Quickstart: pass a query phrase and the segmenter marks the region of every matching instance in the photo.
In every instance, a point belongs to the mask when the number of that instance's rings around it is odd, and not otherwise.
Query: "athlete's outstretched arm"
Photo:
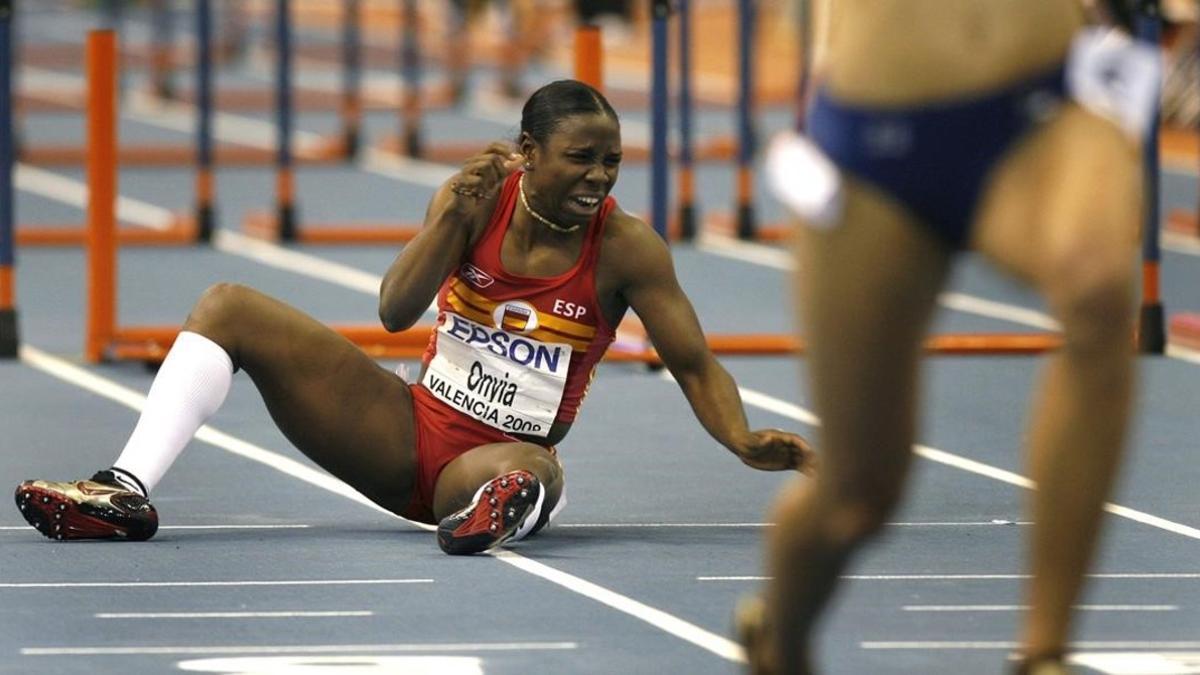
[[[513,154],[511,146],[495,142],[480,154],[468,160],[461,171],[450,178],[440,187],[428,205],[422,230],[399,254],[385,274],[380,291],[379,316],[385,328],[394,332],[409,328],[418,320],[435,296],[440,286],[486,223],[504,179],[520,165],[520,157]]]
[[[708,347],[692,305],[679,285],[667,246],[655,232],[644,225],[631,229],[633,242],[621,249],[628,252],[623,258],[624,297],[645,326],[648,336],[679,385],[701,424],[718,441],[733,452],[747,465],[764,470],[800,469],[807,471],[813,466],[810,448],[802,437],[775,429],[753,431],[749,429],[737,385]]]

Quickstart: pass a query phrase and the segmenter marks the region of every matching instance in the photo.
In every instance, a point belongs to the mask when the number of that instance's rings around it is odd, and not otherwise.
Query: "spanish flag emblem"
[[[526,305],[525,306],[514,304],[504,304],[503,310],[498,327],[504,330],[512,331],[520,333],[524,333],[536,327],[536,321],[531,326],[531,321],[533,314],[532,308]]]

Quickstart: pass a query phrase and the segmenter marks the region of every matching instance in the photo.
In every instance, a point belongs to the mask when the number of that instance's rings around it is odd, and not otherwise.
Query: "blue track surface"
[[[238,376],[226,403],[153,495],[165,526],[149,544],[52,543],[25,526],[15,508],[0,508],[0,673],[146,672],[269,672],[282,661],[358,665],[342,672],[525,673],[732,673],[740,671],[729,621],[737,597],[760,588],[765,510],[784,477],[746,470],[702,431],[673,383],[635,366],[604,365],[562,455],[571,503],[549,531],[498,556],[456,559],[440,554],[430,534],[366,506],[314,469],[274,428],[248,378]],[[929,360],[920,455],[907,503],[880,541],[859,558],[822,629],[821,662],[830,673],[1003,673],[1021,611],[1024,535],[1021,439],[1037,358],[946,358]],[[1131,455],[1114,501],[1144,516],[1112,515],[1077,635],[1085,652],[1162,653],[1194,665],[1163,672],[1200,673],[1200,515],[1197,509],[1200,360],[1145,356]],[[138,364],[83,365],[84,257],[77,249],[18,250],[18,294],[24,357],[0,364],[0,487],[31,477],[75,478],[109,465],[126,439],[153,374]],[[200,292],[215,281],[240,281],[265,290],[328,322],[374,322],[374,284],[396,253],[392,247],[298,247],[311,260],[296,271],[267,264],[229,236],[212,248],[126,249],[121,252],[119,310],[122,323],[177,324]],[[716,243],[675,248],[676,269],[707,330],[714,332],[784,332],[793,329],[787,255],[781,250]],[[363,164],[298,168],[298,208],[307,220],[416,222],[444,168]],[[752,424],[811,432],[803,360],[731,357],[723,362],[742,386]],[[964,311],[952,296],[937,318],[937,331],[1035,331],[1039,300],[967,257],[960,263],[950,291],[1004,306],[1003,312]],[[220,225],[233,233],[247,212],[271,208],[274,176],[265,168],[221,168],[217,188]],[[190,209],[193,177],[190,169],[128,169],[120,173],[121,196],[171,212]],[[428,118],[429,139],[494,139],[512,136],[517,116],[479,104]],[[1200,245],[1168,242],[1162,272],[1167,310],[1200,310]],[[82,222],[81,208],[26,174],[18,178],[17,222]],[[82,140],[79,116],[43,114],[22,121],[27,143]],[[150,110],[123,117],[122,142],[190,140]],[[713,165],[697,176],[703,211],[727,210],[734,200],[732,168]],[[615,194],[628,211],[648,213],[649,174],[645,166],[625,168]],[[87,14],[30,15],[27,29],[40,40],[88,26]],[[1168,172],[1163,181],[1163,210],[1195,205],[1196,175]],[[729,133],[733,111],[707,111],[697,117],[700,134]],[[251,63],[221,77],[221,85],[265,82],[270,68]],[[298,132],[334,133],[332,115],[302,114],[295,119]],[[394,115],[370,113],[368,136],[395,133]],[[763,132],[786,126],[790,113],[776,109],[762,114]],[[270,117],[230,113],[231,135]],[[628,133],[646,125],[645,111],[622,111]],[[322,260],[355,274],[313,277]],[[779,208],[763,198],[758,208],[765,222],[779,218]],[[46,169],[56,176],[81,182],[78,169]],[[37,85],[41,72],[24,71],[25,86]]]

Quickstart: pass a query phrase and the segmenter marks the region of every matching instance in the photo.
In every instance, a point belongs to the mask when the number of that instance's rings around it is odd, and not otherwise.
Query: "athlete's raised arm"
[[[446,181],[437,191],[427,207],[422,230],[398,255],[385,274],[380,291],[379,316],[386,330],[395,332],[411,327],[430,304],[447,275],[485,225],[500,187],[507,176],[520,166],[521,159],[509,144],[493,143],[481,153],[467,160],[460,171]]]

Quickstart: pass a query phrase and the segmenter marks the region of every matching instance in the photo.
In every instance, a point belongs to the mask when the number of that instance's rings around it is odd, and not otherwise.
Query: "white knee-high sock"
[[[128,441],[114,465],[114,469],[131,474],[139,480],[147,493],[153,489],[199,428],[222,404],[230,388],[233,371],[232,362],[227,352],[213,341],[195,332],[180,332],[153,382],[141,415]]]

